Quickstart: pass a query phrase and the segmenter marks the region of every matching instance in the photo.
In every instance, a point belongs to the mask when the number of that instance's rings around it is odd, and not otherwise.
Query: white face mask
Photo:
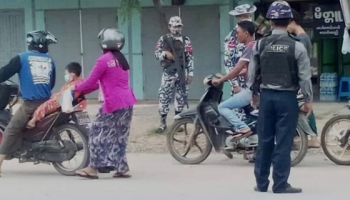
[[[67,73],[64,77],[66,82],[70,82],[72,79],[73,78],[69,75]]]
[[[176,36],[180,36],[182,32],[182,27],[171,27],[170,30],[172,34]]]

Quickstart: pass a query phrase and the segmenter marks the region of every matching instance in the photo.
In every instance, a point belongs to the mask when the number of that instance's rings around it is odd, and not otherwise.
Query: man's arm
[[[164,60],[165,58],[165,54],[163,50],[164,41],[163,40],[163,35],[158,41],[156,45],[155,56],[156,59],[159,60]]]
[[[239,76],[245,76],[248,71],[247,68],[247,66],[245,66],[238,75]]]
[[[1,83],[9,79],[14,75],[20,71],[21,67],[21,63],[20,56],[18,55],[13,58],[12,58],[8,64],[1,68],[0,69],[0,83]]]
[[[302,43],[298,42],[296,42],[295,50],[295,54],[297,61],[298,68],[299,86],[303,95],[304,95],[306,103],[311,102],[312,102],[313,98],[312,86],[311,79],[311,73],[310,60],[308,56],[306,48],[304,47]]]
[[[193,48],[192,44],[189,38],[187,37],[185,37],[185,42],[184,40],[185,46],[185,54],[186,60],[188,64],[188,76],[193,76],[194,70],[194,63]]]
[[[307,51],[307,53],[310,59],[312,56],[312,44],[311,40],[307,34],[303,34],[302,36],[297,36],[297,39],[299,39],[299,42],[303,44]]]
[[[253,51],[253,43],[249,43],[244,50],[238,62],[234,68],[225,75],[224,80],[230,80],[245,72],[244,69],[248,66],[250,61],[252,57]]]
[[[253,47],[252,56],[252,58],[248,69],[247,82],[249,86],[250,84],[250,90],[254,93],[252,94],[256,94],[259,92],[260,88],[260,82],[255,78],[260,74],[257,74],[259,69],[259,52],[258,48],[260,44],[260,40],[258,40]]]
[[[230,80],[238,76],[241,72],[249,63],[249,61],[243,60],[240,59],[239,61],[234,68],[230,71],[223,77],[223,81]]]
[[[76,84],[75,86],[75,90],[83,91],[83,92],[87,91],[91,91],[93,89],[99,89],[97,88],[96,87],[98,82],[100,78],[106,71],[107,67],[104,60],[98,59],[90,74],[86,79],[81,82]]]

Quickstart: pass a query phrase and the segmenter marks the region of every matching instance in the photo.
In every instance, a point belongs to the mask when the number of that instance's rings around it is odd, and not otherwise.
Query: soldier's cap
[[[257,9],[255,5],[243,4],[244,5],[240,5],[236,7],[235,8],[235,9],[230,11],[229,14],[235,16],[246,14],[250,14],[254,13]]]
[[[171,17],[168,24],[172,26],[183,26],[181,18],[178,16],[174,16],[172,17]]]

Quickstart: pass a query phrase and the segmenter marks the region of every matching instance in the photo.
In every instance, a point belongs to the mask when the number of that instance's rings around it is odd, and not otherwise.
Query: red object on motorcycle
[[[0,130],[0,144],[3,138],[3,132],[4,131]]]
[[[50,127],[51,126],[53,122],[56,118],[58,116],[59,112],[55,112],[55,113],[49,115],[44,118],[36,124],[35,128],[31,129],[25,129],[24,132],[23,137],[30,140],[32,138],[37,137],[39,138],[43,136]]]

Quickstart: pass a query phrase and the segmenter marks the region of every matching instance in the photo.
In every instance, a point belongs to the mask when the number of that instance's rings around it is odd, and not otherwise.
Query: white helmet
[[[235,8],[235,9],[230,11],[229,14],[235,16],[246,14],[250,14],[254,13],[257,9],[255,5],[244,4],[236,7]]]
[[[172,17],[171,17],[168,24],[172,26],[183,26],[181,18],[178,16],[174,16]]]

